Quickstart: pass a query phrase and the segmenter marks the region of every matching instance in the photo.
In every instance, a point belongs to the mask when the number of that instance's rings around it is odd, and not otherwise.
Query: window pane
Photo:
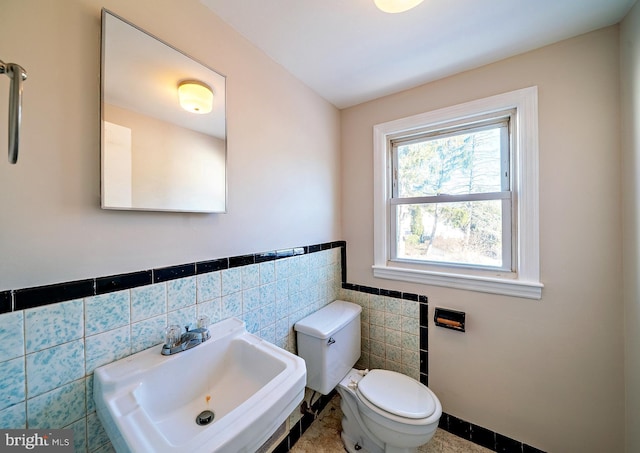
[[[460,132],[454,135],[431,137],[427,137],[423,140],[405,144],[400,143],[397,147],[397,192],[395,196],[400,198],[449,194],[453,195],[501,191],[501,127],[497,126],[490,129]]]
[[[397,258],[441,263],[502,267],[502,212],[500,200],[423,204],[406,204],[397,206]]]

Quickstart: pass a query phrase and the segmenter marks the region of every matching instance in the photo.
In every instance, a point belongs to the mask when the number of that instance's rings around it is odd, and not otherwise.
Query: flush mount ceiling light
[[[192,113],[203,114],[211,112],[213,103],[213,91],[209,86],[202,82],[194,80],[187,80],[179,83],[178,90],[179,101],[182,108]]]
[[[411,9],[422,3],[423,0],[374,0],[374,2],[379,9],[384,12],[389,13],[398,13],[406,11]]]

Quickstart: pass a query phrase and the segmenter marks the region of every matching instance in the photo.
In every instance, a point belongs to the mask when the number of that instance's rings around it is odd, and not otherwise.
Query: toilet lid
[[[433,414],[435,408],[435,404],[426,386],[415,380],[403,374],[386,370],[371,370],[358,384],[358,391],[374,405],[386,411],[399,416],[414,419],[426,418]]]

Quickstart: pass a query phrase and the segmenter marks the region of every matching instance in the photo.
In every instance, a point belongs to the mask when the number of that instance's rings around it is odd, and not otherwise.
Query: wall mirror
[[[225,77],[107,10],[102,10],[101,133],[101,192],[102,208],[109,209],[196,212],[224,212],[226,208],[226,84]],[[180,85],[197,91],[178,94]]]

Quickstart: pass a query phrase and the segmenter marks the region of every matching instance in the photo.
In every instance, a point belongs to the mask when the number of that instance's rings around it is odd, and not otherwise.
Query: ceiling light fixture
[[[213,91],[209,86],[202,82],[194,80],[187,80],[179,83],[178,90],[179,101],[182,108],[190,112],[200,114],[205,114],[212,111],[213,101]]]
[[[411,9],[422,3],[423,0],[374,0],[374,2],[379,9],[384,12],[389,13],[398,13],[406,11]]]

